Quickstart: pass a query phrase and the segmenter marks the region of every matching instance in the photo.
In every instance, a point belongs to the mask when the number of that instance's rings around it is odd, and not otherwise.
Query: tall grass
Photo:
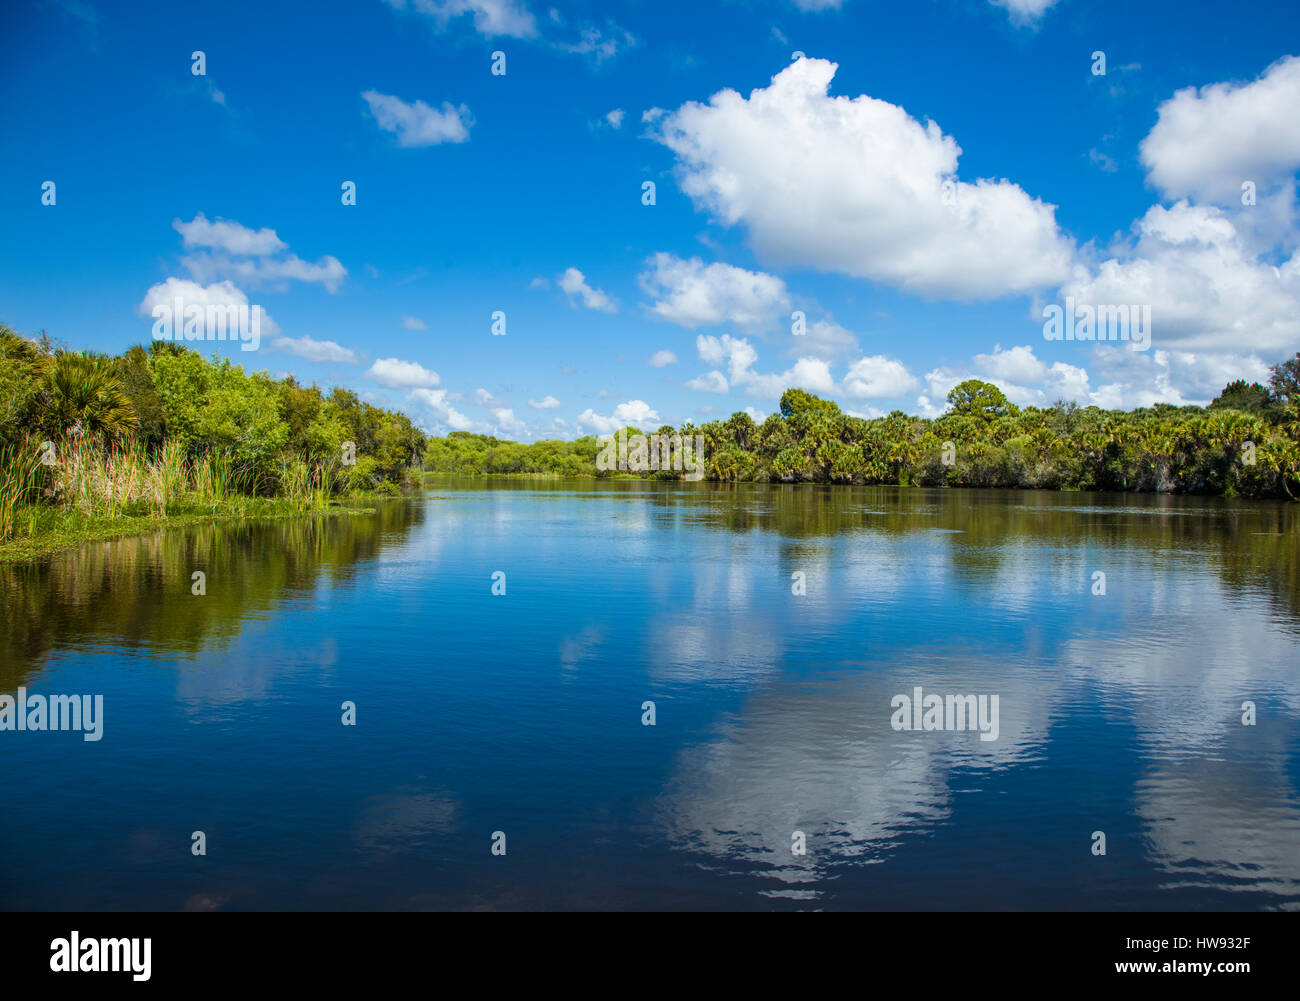
[[[11,443],[0,448],[0,542],[9,540],[15,533],[19,505],[28,499],[34,488],[40,463],[39,455],[31,442]]]
[[[169,441],[151,457],[141,446],[115,446],[76,440],[58,449],[53,474],[56,500],[62,507],[92,517],[116,518],[126,514],[150,513],[160,517],[195,506],[213,513],[232,512],[243,504],[248,494],[256,493],[259,481],[247,468],[237,463],[228,451],[216,450],[190,457],[181,443]]]
[[[157,516],[167,515],[168,511],[189,487],[186,450],[179,441],[167,441],[146,468],[152,509]]]
[[[26,518],[28,536],[35,536],[42,513],[60,512],[90,522],[146,515],[160,517],[201,513],[238,515],[261,511],[301,513],[328,509],[330,498],[345,485],[336,462],[309,462],[300,457],[282,463],[278,475],[265,476],[246,464],[239,463],[228,450],[214,450],[191,456],[181,442],[169,441],[151,455],[141,443],[115,444],[86,438],[68,440],[55,447],[52,464],[44,464],[35,439],[0,445],[0,543],[21,535],[20,526]]]
[[[328,506],[328,501],[336,486],[337,472],[333,463],[317,463],[310,465],[301,457],[282,463],[279,481],[279,494],[292,504],[296,511],[321,510]]]
[[[150,464],[141,447],[116,447],[82,439],[65,444],[58,450],[53,472],[56,495],[64,507],[90,517],[119,518],[129,507],[152,506]]]
[[[226,450],[213,450],[192,459],[190,476],[195,500],[215,512],[218,507],[229,503],[239,484],[240,477],[233,456]]]
[[[299,457],[290,461],[282,463],[279,481],[281,495],[300,511],[305,507],[310,491],[311,471],[306,462]]]
[[[330,497],[339,490],[341,483],[337,464],[333,459],[317,463],[314,469],[312,491],[312,509],[317,510],[323,510],[328,507]]]

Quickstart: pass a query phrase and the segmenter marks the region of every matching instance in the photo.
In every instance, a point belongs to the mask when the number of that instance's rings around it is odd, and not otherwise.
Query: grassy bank
[[[227,451],[192,455],[174,441],[150,454],[140,445],[112,447],[84,439],[36,449],[32,442],[0,448],[0,563],[28,562],[90,542],[174,527],[242,519],[294,518],[374,512],[374,501],[398,491],[341,491],[338,470],[327,464],[309,465],[300,458],[282,462],[272,493],[258,476],[235,463]]]
[[[334,499],[328,506],[307,511],[281,498],[240,497],[240,503],[214,510],[197,507],[176,509],[164,514],[149,513],[108,515],[41,507],[19,509],[16,514],[24,529],[22,533],[0,544],[0,564],[32,562],[87,543],[143,534],[165,529],[245,519],[281,519],[374,514],[381,496],[357,494]]]
[[[372,510],[371,501],[402,494],[419,466],[425,437],[405,415],[374,407],[338,386],[327,394],[288,377],[276,380],[214,356],[210,360],[174,342],[155,341],[115,357],[64,350],[45,339],[27,339],[0,324],[0,562],[27,561],[94,540],[152,531],[164,527],[245,518],[287,518]]]

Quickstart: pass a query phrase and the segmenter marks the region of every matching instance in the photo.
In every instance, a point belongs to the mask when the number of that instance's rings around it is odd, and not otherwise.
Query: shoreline
[[[778,478],[762,479],[712,479],[706,476],[693,482],[682,477],[667,477],[621,472],[609,475],[575,474],[532,471],[512,472],[440,472],[424,471],[419,489],[431,489],[430,480],[445,479],[476,481],[499,479],[536,479],[591,482],[700,483],[721,486],[830,487],[950,490],[1042,492],[1056,494],[1092,494],[1140,497],[1177,497],[1239,501],[1272,501],[1288,504],[1300,503],[1300,498],[1283,492],[1254,495],[1227,491],[1153,490],[1147,489],[1108,489],[1075,485],[1041,486],[1013,484],[967,484],[877,481],[849,482],[806,478],[786,480]]]
[[[263,511],[240,511],[167,515],[128,515],[79,526],[59,526],[33,537],[14,538],[0,544],[0,565],[30,564],[93,542],[111,541],[122,538],[144,535],[167,529],[235,521],[271,520],[375,514],[375,506],[359,507],[339,505],[311,511],[278,511],[273,504]],[[372,498],[360,496],[348,499],[364,502]]]

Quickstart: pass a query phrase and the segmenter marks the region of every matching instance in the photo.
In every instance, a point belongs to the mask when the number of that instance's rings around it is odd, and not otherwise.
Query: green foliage
[[[839,406],[832,401],[824,400],[801,389],[791,389],[786,391],[780,399],[779,408],[780,415],[788,420],[803,415],[810,415],[814,413],[829,414],[839,414]]]
[[[275,383],[263,374],[246,375],[242,368],[225,359],[206,360],[190,351],[179,354],[158,354],[152,360],[152,370],[169,433],[195,452],[228,450],[237,462],[267,474],[275,467],[277,456],[289,442],[289,426],[283,418],[280,395]]]
[[[19,506],[30,499],[36,483],[40,462],[34,442],[27,441],[4,444],[0,444],[0,542],[8,541],[16,532]]]
[[[148,515],[152,519],[201,511],[216,513],[245,508],[254,494],[273,494],[283,498],[285,511],[321,510],[338,490],[370,490],[398,494],[423,456],[427,439],[407,416],[368,405],[346,390],[335,390],[326,398],[316,386],[304,387],[290,377],[280,381],[217,357],[210,359],[171,341],[133,347],[116,358],[53,349],[47,339],[34,342],[0,325],[0,542],[16,534],[22,516],[33,525],[45,522],[42,509],[100,522]],[[345,442],[355,445],[356,467],[342,468]],[[43,449],[55,458],[52,463],[39,459]]]
[[[41,401],[44,371],[48,363],[48,355],[37,343],[20,336],[7,327],[0,325],[0,443],[15,443],[23,430],[32,426],[34,415]]]
[[[490,474],[545,474],[560,477],[588,477],[597,475],[596,458],[602,445],[593,435],[571,441],[545,440],[526,445],[468,432],[453,432],[444,438],[430,438],[423,458],[426,471],[467,476]]]
[[[86,435],[117,439],[133,435],[139,426],[138,417],[107,359],[75,353],[59,352],[44,368],[41,390],[43,396],[39,425],[52,440]]]
[[[1049,408],[1017,408],[993,385],[971,379],[951,393],[952,409],[933,421],[896,411],[871,421],[846,415],[835,404],[799,389],[785,392],[780,409],[757,426],[744,412],[697,427],[687,422],[679,431],[683,438],[704,437],[704,475],[714,481],[796,482],[1007,487],[1043,489],[1180,492],[1245,496],[1299,496],[1300,484],[1300,401],[1288,409],[1275,403],[1259,413],[1222,404],[1208,409],[1163,404],[1126,413],[1061,401]],[[425,460],[426,470],[461,475],[541,473],[563,476],[637,475],[595,470],[595,457],[603,444],[591,436],[572,442],[545,441],[527,445],[456,431],[446,437],[429,439]],[[679,479],[680,471],[658,470],[643,475]],[[1243,400],[1231,385],[1220,399]],[[1246,401],[1259,400],[1254,388],[1246,386]],[[672,435],[674,428],[663,426],[658,433]]]
[[[1009,402],[1001,390],[992,384],[978,380],[972,379],[963,382],[951,390],[946,397],[952,409],[952,413],[981,421],[988,422],[1007,415],[1013,416],[1018,413],[1018,408]]]
[[[1270,388],[1273,399],[1281,408],[1300,403],[1300,351],[1294,357],[1271,367]]]
[[[173,342],[157,342],[111,359],[57,350],[0,326],[0,533],[18,531],[22,505],[56,507],[98,518],[139,511],[158,516],[188,509],[224,510],[255,494],[276,494],[290,510],[315,510],[341,490],[398,494],[417,470],[460,475],[535,474],[559,477],[628,476],[682,477],[685,471],[666,469],[640,474],[596,469],[603,442],[595,437],[520,443],[462,431],[428,439],[406,415],[373,407],[345,388],[321,389],[244,370],[227,359],[208,358]],[[1049,489],[1183,492],[1243,496],[1300,496],[1300,354],[1272,369],[1268,386],[1231,382],[1208,408],[1162,404],[1125,413],[1061,401],[1049,408],[1017,408],[995,385],[970,379],[949,393],[950,410],[933,421],[897,411],[871,420],[845,415],[835,402],[792,388],[760,426],[744,411],[705,424],[658,428],[659,435],[679,434],[690,450],[703,438],[702,467],[710,480],[993,486]],[[30,467],[36,448],[45,440],[55,443],[65,467]],[[342,465],[355,449],[355,464]]]
[[[1229,383],[1220,394],[1209,405],[1208,409],[1213,410],[1227,409],[1250,413],[1264,414],[1270,412],[1273,403],[1270,391],[1258,383],[1247,384],[1244,380],[1239,379]]]
[[[130,403],[138,419],[136,438],[152,450],[163,446],[166,435],[166,424],[161,399],[157,391],[149,365],[149,355],[141,346],[136,345],[110,363],[110,368],[124,395]]]

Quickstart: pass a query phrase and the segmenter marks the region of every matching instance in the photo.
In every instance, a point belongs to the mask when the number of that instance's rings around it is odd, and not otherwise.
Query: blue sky
[[[326,0],[308,5],[149,3],[52,0],[6,7],[1,34],[0,321],[28,335],[42,330],[71,347],[116,352],[151,337],[150,304],[179,291],[188,301],[260,304],[275,325],[256,353],[208,343],[248,367],[357,390],[374,402],[403,409],[431,431],[470,429],[525,440],[775,410],[781,389],[800,384],[859,414],[941,412],[947,388],[969,375],[992,379],[1025,405],[1063,397],[1106,406],[1208,401],[1230,378],[1264,379],[1267,366],[1300,350],[1300,261],[1295,189],[1300,144],[1300,12],[1294,4],[1153,2],[775,0],[694,4],[543,4],[521,0]],[[1081,303],[1151,306],[1151,345],[1045,340],[1042,308],[1069,298]],[[356,205],[342,205],[342,182],[356,183]],[[493,312],[506,314],[506,335],[491,334]],[[493,52],[505,53],[505,75],[493,75]],[[642,204],[645,181],[655,183],[655,205]],[[43,204],[44,182],[54,181],[55,204]]]

